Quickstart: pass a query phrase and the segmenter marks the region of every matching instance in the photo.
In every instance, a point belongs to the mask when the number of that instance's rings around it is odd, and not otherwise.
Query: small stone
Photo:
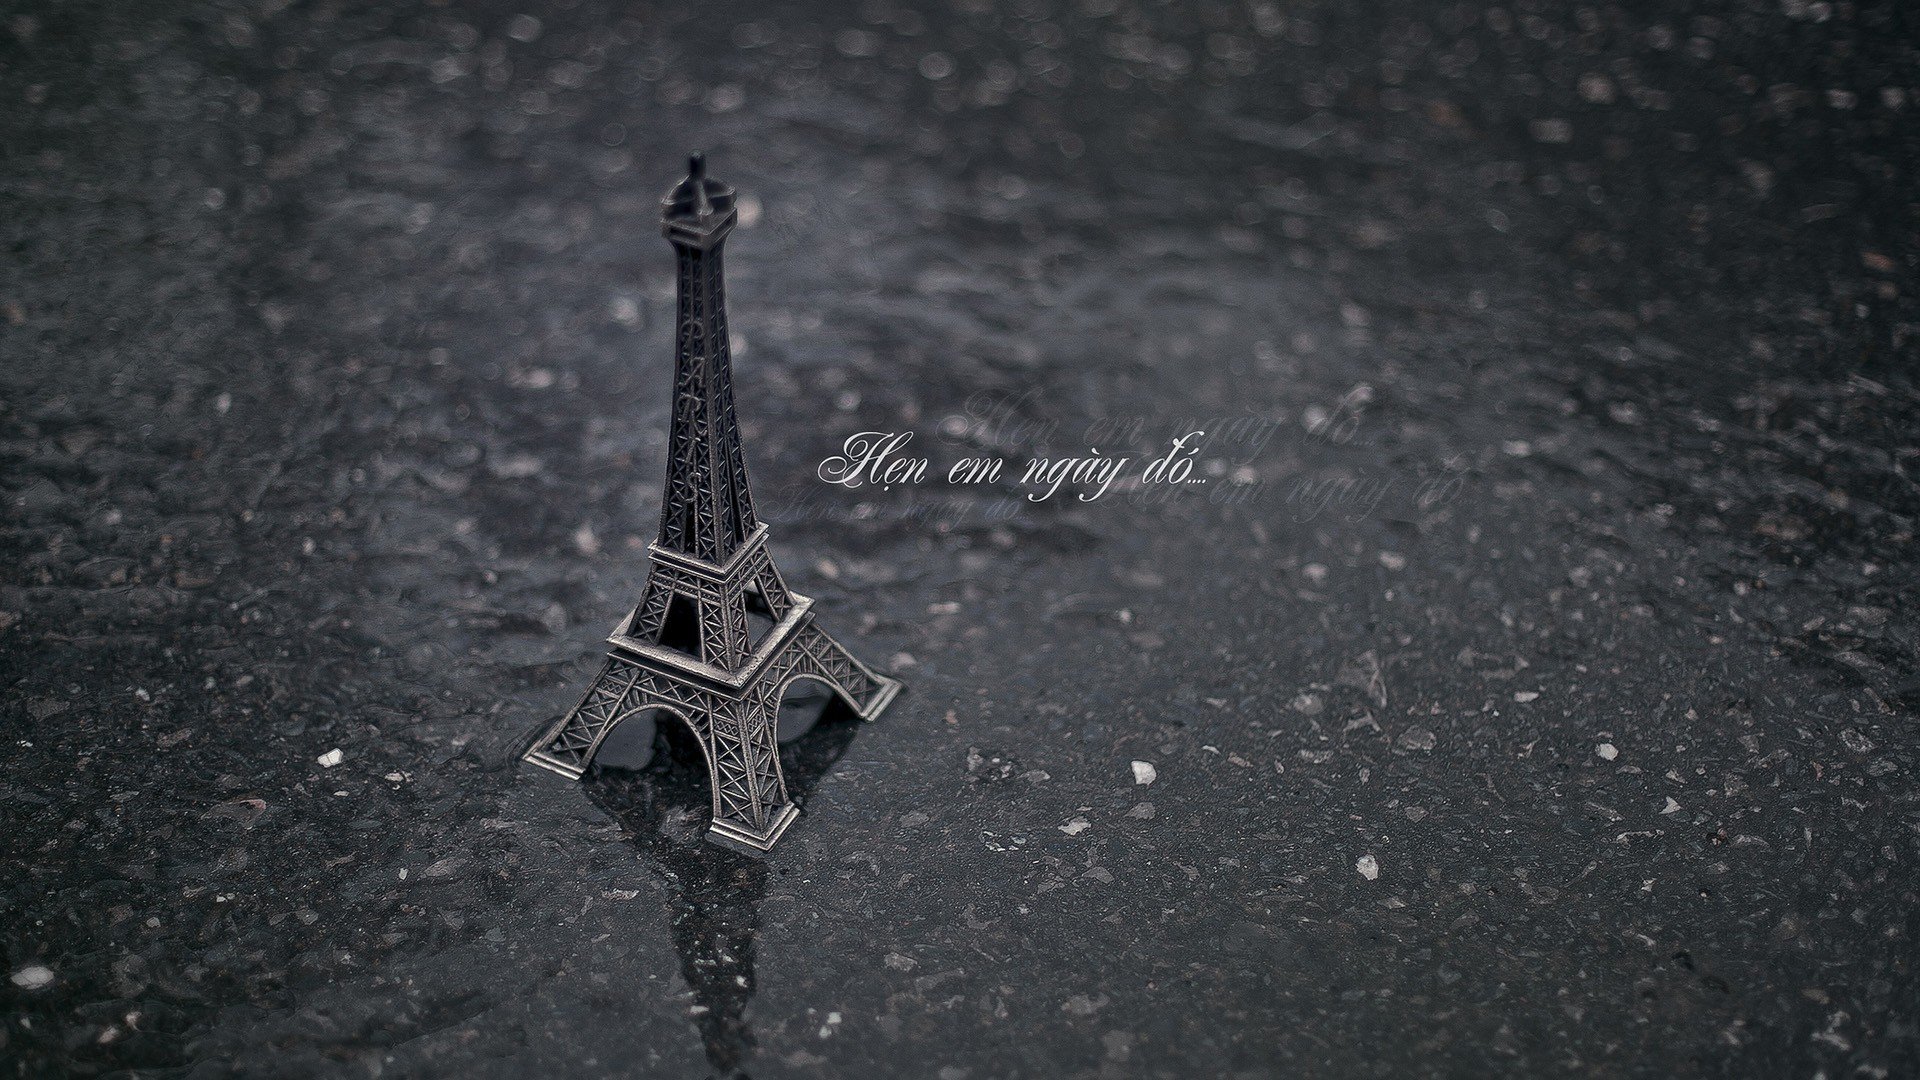
[[[1072,1015],[1081,1016],[1091,1016],[1102,1008],[1108,1003],[1109,999],[1106,995],[1100,995],[1096,997],[1089,997],[1085,995],[1075,995],[1063,1003],[1062,1010]]]
[[[1425,752],[1433,750],[1437,744],[1437,738],[1433,732],[1422,727],[1415,726],[1407,729],[1399,738],[1399,744],[1402,749]]]
[[[1068,822],[1056,827],[1068,836],[1075,836],[1091,827],[1091,823],[1084,817],[1076,816]]]
[[[1136,805],[1127,812],[1126,817],[1143,820],[1148,820],[1154,818],[1156,812],[1153,802],[1143,802]]]
[[[1683,806],[1670,796],[1665,798],[1665,804],[1660,813],[1663,815],[1670,815],[1681,810]]]
[[[1540,693],[1536,691],[1518,691],[1513,694],[1513,700],[1518,703],[1528,703],[1538,699],[1540,697]]]
[[[919,60],[918,69],[922,76],[932,81],[941,81],[953,73],[954,65],[953,59],[944,53],[935,51],[926,54]]]
[[[1153,784],[1157,778],[1157,770],[1153,764],[1147,761],[1135,760],[1130,763],[1135,783],[1142,786]]]
[[[344,760],[344,752],[337,747],[319,756],[316,760],[323,768],[332,768],[341,764]]]
[[[54,972],[42,965],[34,964],[22,968],[12,973],[11,980],[14,985],[23,989],[34,990],[43,988],[51,984],[55,978]]]
[[[1548,144],[1566,144],[1572,142],[1573,132],[1572,124],[1568,120],[1561,118],[1549,118],[1530,121],[1529,126],[1530,133],[1536,141]]]
[[[1392,552],[1384,551],[1379,554],[1379,560],[1383,567],[1391,571],[1399,571],[1405,568],[1408,560],[1402,555]]]
[[[65,711],[69,708],[68,703],[48,698],[28,700],[25,706],[27,713],[36,720],[42,720]],[[11,624],[6,621],[7,613],[0,613],[0,630]]]
[[[890,969],[902,972],[909,972],[918,966],[914,959],[896,952],[889,952],[884,959],[885,965]]]
[[[1618,755],[1618,750],[1612,743],[1602,743],[1597,745],[1596,752],[1603,760],[1612,761],[1616,759]]]
[[[523,479],[531,477],[539,473],[543,467],[541,460],[531,455],[520,453],[513,453],[489,461],[489,469],[494,476],[503,479]]]
[[[425,869],[422,873],[422,877],[432,879],[444,879],[457,877],[462,869],[466,864],[465,860],[454,857],[447,857],[436,861]]]
[[[1355,869],[1363,878],[1369,881],[1377,880],[1380,870],[1379,865],[1375,857],[1370,854],[1364,854],[1356,860]]]

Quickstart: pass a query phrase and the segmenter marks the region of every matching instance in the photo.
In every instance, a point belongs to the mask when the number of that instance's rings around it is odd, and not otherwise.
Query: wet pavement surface
[[[1,1058],[7,1075],[1011,1077],[1496,1075],[1894,1077],[1920,1072],[1915,526],[1920,462],[1916,25],[1898,4],[1220,4],[969,0],[922,14],[895,6],[242,2],[12,3],[0,19],[0,841]],[[663,470],[673,276],[656,204],[694,148],[748,199],[728,250],[737,389],[756,496],[787,577],[853,651],[910,688],[877,724],[824,720],[784,749],[805,816],[765,861],[702,845],[705,778],[629,724],[583,785],[517,763],[516,748],[578,697],[643,579]],[[1141,463],[1203,429],[1191,486],[1074,487],[1034,502],[1017,463],[1099,450]],[[884,489],[823,484],[816,468],[858,431],[912,431],[930,481]],[[947,485],[956,460],[1006,456],[999,482]]]

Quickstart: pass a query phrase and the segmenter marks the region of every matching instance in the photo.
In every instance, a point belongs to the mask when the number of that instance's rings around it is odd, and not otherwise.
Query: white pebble
[[[324,768],[332,768],[344,762],[344,752],[337,747],[317,757],[317,762]]]
[[[1366,880],[1372,881],[1378,878],[1380,870],[1378,862],[1372,854],[1364,854],[1356,860],[1355,869]]]
[[[1152,785],[1157,778],[1157,770],[1153,764],[1147,761],[1135,760],[1130,763],[1136,785]]]
[[[1665,799],[1665,804],[1661,812],[1662,815],[1670,815],[1683,809],[1680,804],[1670,796]]]
[[[51,984],[55,977],[54,973],[45,966],[36,964],[24,967],[14,972],[10,979],[15,986],[31,990],[43,988]]]
[[[1091,823],[1084,817],[1075,817],[1068,822],[1056,827],[1061,831],[1070,836],[1075,836],[1091,827]]]
[[[1596,752],[1603,760],[1611,761],[1616,759],[1618,755],[1618,750],[1612,743],[1602,743],[1597,745]]]

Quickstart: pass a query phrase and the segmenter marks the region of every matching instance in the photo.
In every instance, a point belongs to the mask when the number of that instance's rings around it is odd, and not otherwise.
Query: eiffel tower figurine
[[[711,779],[712,813],[709,841],[753,852],[767,852],[798,816],[782,777],[776,734],[778,708],[789,682],[808,676],[829,685],[865,720],[875,719],[901,689],[899,682],[866,668],[814,623],[810,600],[789,590],[767,552],[767,527],[755,520],[734,411],[723,284],[722,244],[736,222],[734,190],[706,176],[703,157],[694,155],[687,176],[663,200],[663,230],[678,256],[678,325],[668,466],[658,540],[648,547],[652,565],[638,604],[610,635],[611,651],[582,702],[539,737],[524,759],[575,780],[584,774],[607,733],[628,717],[654,708],[672,714],[690,727],[703,751]]]

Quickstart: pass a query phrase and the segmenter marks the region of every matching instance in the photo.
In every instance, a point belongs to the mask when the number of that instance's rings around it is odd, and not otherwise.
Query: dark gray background
[[[3,1059],[19,1075],[700,1075],[743,1067],[758,1076],[1911,1076],[1917,1067],[1914,566],[1916,438],[1916,29],[1897,4],[1202,4],[974,0],[922,13],[866,6],[427,3],[11,3],[0,17],[0,782]],[[512,761],[516,742],[573,703],[642,579],[663,467],[671,276],[656,200],[697,148],[758,207],[729,244],[737,377],[750,466],[786,575],[851,647],[911,689],[878,725],[821,728],[791,748],[806,815],[762,864],[700,846],[701,778],[670,770],[568,783]],[[1164,502],[1055,499],[991,521],[1003,490],[841,491],[814,479],[815,465],[856,430],[913,430],[939,470],[964,453],[1081,453],[1090,421],[1145,418],[1128,452],[1151,453],[1190,415],[1271,423],[1261,451],[1211,445],[1208,485]],[[1007,423],[940,437],[984,393],[1018,400]]]

